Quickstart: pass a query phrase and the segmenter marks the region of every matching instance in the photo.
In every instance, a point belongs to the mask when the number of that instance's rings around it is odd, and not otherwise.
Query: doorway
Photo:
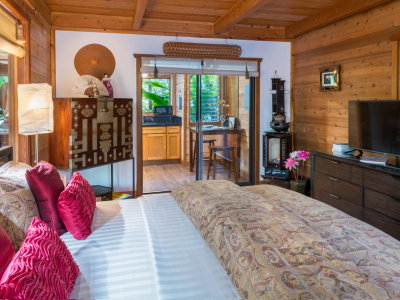
[[[159,74],[158,79],[167,79],[158,83],[168,84],[169,78],[169,89],[162,85],[163,92],[150,89],[148,79],[152,79],[151,68],[136,67],[141,74],[146,70],[149,74],[147,78],[143,77],[138,78],[137,85],[140,89],[140,95],[141,103],[137,103],[137,108],[142,108],[138,113],[138,150],[138,177],[137,195],[160,192],[168,192],[187,182],[198,180],[228,180],[241,185],[257,184],[257,174],[260,170],[255,162],[259,160],[259,141],[254,137],[259,135],[257,111],[259,106],[259,77],[247,79],[243,76],[211,74],[168,74],[162,73],[164,77]],[[165,99],[169,96],[168,106],[170,106],[171,115],[161,115],[156,112],[158,104],[153,102],[149,104],[149,97],[144,95],[149,92],[154,92],[161,98]],[[157,69],[162,69],[159,65],[160,58],[157,56]],[[147,61],[151,60],[150,56],[146,56]],[[150,119],[155,124],[148,124]],[[255,63],[259,68],[259,60]],[[243,65],[246,60],[240,60]],[[145,79],[147,84],[142,85]],[[165,121],[172,122],[166,125]],[[136,56],[143,59],[143,56]]]

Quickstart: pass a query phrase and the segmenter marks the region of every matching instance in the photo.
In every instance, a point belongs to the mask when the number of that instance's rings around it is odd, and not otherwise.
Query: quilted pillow
[[[7,234],[1,226],[0,227],[0,278],[9,264],[14,254],[14,249],[9,238]]]
[[[35,198],[34,197],[25,178],[25,172],[32,168],[28,165],[23,163],[10,162],[0,167],[0,225],[5,230],[11,241],[16,251],[19,249],[23,242],[30,223],[34,217],[40,217]]]
[[[49,228],[46,223],[35,217],[30,225],[24,242],[19,251],[13,258],[10,264],[2,276],[0,283],[0,297],[2,289],[9,293],[14,293],[13,299],[68,299],[74,285],[79,272],[79,269],[67,247],[53,229]]]
[[[56,168],[52,164],[42,161],[32,169],[28,170],[25,175],[27,181],[36,199],[41,218],[48,226],[56,231],[58,235],[64,234],[67,230],[58,213],[57,204],[60,193],[64,190],[64,185]]]
[[[96,205],[96,201],[95,194],[92,187],[89,184],[78,172],[75,172],[70,181],[65,189],[60,195],[58,202],[58,209],[60,216],[69,232],[70,232],[76,240],[85,240],[91,233],[91,226]]]

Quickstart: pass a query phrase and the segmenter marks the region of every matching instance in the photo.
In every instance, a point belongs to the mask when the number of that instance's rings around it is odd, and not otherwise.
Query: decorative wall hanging
[[[75,68],[79,75],[91,75],[101,80],[106,72],[110,78],[111,77],[115,69],[116,62],[114,56],[110,50],[106,47],[98,44],[91,44],[85,46],[78,51],[75,57],[74,62]]]
[[[338,65],[334,65],[336,66],[320,68],[319,70],[320,74],[320,91],[339,91],[339,76],[340,66]]]
[[[77,94],[84,95],[91,97],[94,95],[93,88],[94,84],[96,84],[100,95],[103,96],[109,97],[109,94],[106,88],[100,80],[93,76],[89,75],[85,75],[78,77],[75,81],[72,88],[72,91]]]
[[[241,47],[236,45],[216,44],[187,43],[173,42],[168,42],[163,44],[163,50],[164,54],[168,56],[189,57],[215,58],[237,58],[241,56],[242,51]]]

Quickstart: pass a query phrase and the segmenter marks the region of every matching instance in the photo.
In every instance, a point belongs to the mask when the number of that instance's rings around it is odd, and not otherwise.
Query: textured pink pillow
[[[25,240],[20,249],[13,258],[10,264],[4,273],[0,283],[0,296],[2,292],[11,294],[14,293],[12,298],[17,299],[68,299],[74,285],[79,272],[79,269],[67,247],[64,242],[60,239],[54,230],[50,228],[42,221],[35,216],[30,225]]]
[[[10,239],[4,229],[0,226],[0,278],[8,266],[14,255],[14,248],[10,240]]]
[[[85,179],[77,172],[75,172],[65,190],[60,195],[58,202],[58,209],[60,216],[69,232],[70,232],[76,240],[85,240],[91,233],[91,226],[96,205],[96,198],[93,189]]]
[[[58,235],[64,234],[67,230],[58,213],[57,204],[60,193],[64,190],[64,185],[56,168],[51,164],[42,160],[41,162],[31,169],[26,171],[25,177],[36,199],[41,218],[48,226],[56,231]]]

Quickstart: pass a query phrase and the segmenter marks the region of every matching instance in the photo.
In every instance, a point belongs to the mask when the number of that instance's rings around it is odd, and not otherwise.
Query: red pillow
[[[14,248],[7,234],[4,229],[0,226],[0,279],[1,277],[11,261],[14,255]]]
[[[55,231],[47,226],[46,223],[35,217],[30,224],[25,240],[20,249],[14,257],[4,274],[0,282],[0,298],[2,293],[7,293],[15,299],[68,299],[70,294],[73,289],[79,269],[67,247],[63,241],[59,238]]]
[[[96,198],[93,189],[85,179],[77,172],[75,172],[65,190],[60,195],[58,202],[58,209],[60,216],[69,232],[70,232],[76,240],[85,240],[91,233],[91,226],[96,205]]]
[[[56,231],[58,235],[64,234],[67,230],[58,213],[57,204],[60,193],[64,190],[64,185],[56,168],[51,164],[42,160],[41,162],[31,169],[26,171],[25,177],[36,199],[41,218],[48,226]]]

